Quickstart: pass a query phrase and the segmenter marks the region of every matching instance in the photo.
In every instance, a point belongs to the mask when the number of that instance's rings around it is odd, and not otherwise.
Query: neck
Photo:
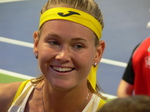
[[[87,89],[89,88],[83,89],[75,88],[71,90],[64,90],[66,91],[58,90],[53,90],[52,88],[45,84],[43,88],[43,97],[44,107],[46,111],[47,112],[51,111],[55,112],[59,112],[63,110],[63,111],[68,112],[80,112],[84,108],[91,98],[91,92]],[[67,108],[70,107],[72,108]]]

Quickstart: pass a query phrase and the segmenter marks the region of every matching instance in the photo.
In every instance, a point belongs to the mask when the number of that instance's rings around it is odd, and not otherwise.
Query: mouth
[[[51,66],[51,67],[54,71],[66,73],[64,72],[70,72],[74,70],[74,68],[64,67],[57,67]]]

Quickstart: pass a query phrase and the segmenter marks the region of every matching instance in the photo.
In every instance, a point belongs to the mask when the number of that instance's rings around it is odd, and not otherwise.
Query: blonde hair
[[[93,0],[48,0],[46,4],[43,7],[41,11],[41,14],[43,14],[46,10],[57,7],[66,7],[73,8],[84,11],[85,12],[91,15],[97,19],[100,23],[102,25],[102,29],[104,26],[103,17],[101,12],[99,8],[97,3]],[[99,86],[97,84],[96,91],[92,88],[88,80],[87,85],[88,87],[91,92],[96,94],[102,98],[103,99],[107,99],[98,92],[101,90]],[[44,78],[41,74],[39,77],[33,80],[32,79],[32,83],[37,83],[44,79]],[[99,42],[98,38],[96,38],[95,43],[95,45],[98,45]],[[40,38],[40,34],[39,32],[39,36]]]

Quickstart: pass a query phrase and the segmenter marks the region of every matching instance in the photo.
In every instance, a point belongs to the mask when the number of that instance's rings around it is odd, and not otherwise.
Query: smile
[[[72,68],[62,67],[55,67],[51,66],[53,70],[57,71],[58,72],[69,72],[75,69]]]

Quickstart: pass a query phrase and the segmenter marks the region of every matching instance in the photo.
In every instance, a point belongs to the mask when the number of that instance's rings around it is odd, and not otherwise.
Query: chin
[[[71,83],[62,82],[58,82],[54,84],[53,83],[53,88],[57,89],[58,90],[69,90],[75,87],[75,84]]]

